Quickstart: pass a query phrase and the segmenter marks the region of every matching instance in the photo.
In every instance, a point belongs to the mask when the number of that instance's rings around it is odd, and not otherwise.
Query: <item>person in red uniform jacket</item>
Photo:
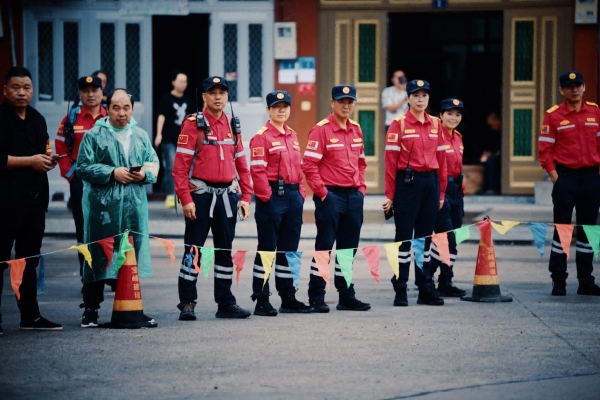
[[[430,248],[437,212],[443,205],[447,182],[446,159],[446,149],[439,120],[425,113],[429,100],[429,82],[422,80],[412,80],[407,85],[409,112],[393,121],[386,135],[385,161],[385,192],[386,200],[383,204],[383,211],[390,214],[393,210],[396,228],[395,241],[402,241],[399,250],[399,277],[393,276],[391,280],[396,292],[394,306],[407,306],[407,284],[411,259],[410,251],[412,238],[425,238],[422,271],[415,272],[415,283],[419,288],[418,304],[437,305],[444,304],[433,284],[432,277]],[[418,268],[415,261],[415,271]]]
[[[228,117],[223,111],[228,101],[228,83],[223,77],[214,76],[204,79],[202,96],[205,107],[204,111],[189,116],[184,120],[178,140],[173,171],[176,193],[181,201],[186,224],[184,239],[186,246],[178,280],[180,303],[180,320],[196,320],[194,310],[197,297],[196,285],[198,274],[192,265],[194,256],[190,254],[190,246],[204,246],[209,230],[213,232],[214,248],[223,249],[215,251],[214,274],[214,290],[215,300],[218,305],[217,318],[247,318],[251,312],[239,307],[231,291],[233,268],[231,252],[235,231],[237,208],[241,218],[246,219],[249,215],[249,203],[252,191],[249,172],[240,133],[233,130]],[[211,268],[208,264],[202,268]]]
[[[554,185],[552,195],[554,210],[554,223],[563,224],[571,224],[573,210],[575,207],[577,228],[576,257],[577,277],[579,281],[578,294],[600,296],[600,289],[592,275],[593,269],[593,249],[589,242],[581,225],[595,225],[600,207],[600,111],[595,103],[583,101],[585,86],[583,76],[579,71],[567,71],[559,76],[559,90],[565,101],[548,109],[544,117],[538,141],[538,157],[542,166],[549,175]],[[552,296],[566,296],[567,259],[562,247],[558,233],[555,228],[549,263],[549,269],[553,283]]]
[[[461,227],[464,214],[464,190],[462,170],[464,149],[462,136],[456,129],[462,120],[463,102],[458,99],[448,98],[441,102],[440,110],[441,130],[446,147],[446,161],[448,181],[445,193],[444,204],[437,214],[434,232],[448,232],[450,258],[450,266],[443,261],[434,243],[431,246],[432,278],[439,266],[440,271],[437,289],[441,297],[460,297],[466,295],[465,291],[456,287],[452,282],[454,265],[457,254],[457,244],[454,232],[449,232]]]
[[[296,133],[285,124],[290,115],[291,97],[287,91],[275,91],[266,95],[267,109],[270,119],[256,134],[250,141],[251,155],[250,170],[253,181],[256,203],[255,215],[258,237],[257,251],[276,251],[274,271],[276,287],[282,301],[279,311],[283,313],[310,313],[313,309],[295,298],[296,290],[291,269],[285,252],[297,252],[302,224],[303,203],[306,195],[302,179],[300,147]],[[258,301],[253,315],[274,316],[278,313],[269,302],[269,281],[264,282],[265,270],[260,254],[256,253],[254,262],[252,299]]]
[[[64,117],[59,125],[55,142],[55,148],[58,156],[63,156],[58,161],[61,176],[69,182],[70,188],[70,204],[76,230],[76,237],[78,244],[83,244],[83,229],[84,223],[82,205],[83,184],[81,179],[76,175],[77,160],[80,144],[86,132],[91,129],[99,118],[107,116],[107,111],[102,105],[102,80],[97,76],[93,75],[79,78],[78,83],[81,105],[72,110]],[[73,137],[67,138],[65,134],[65,124],[72,125]],[[78,253],[80,268],[80,276],[82,276],[84,256]],[[111,287],[116,288],[116,280],[111,280]],[[69,140],[73,145],[68,145]]]
[[[330,101],[332,112],[329,117],[321,121],[309,132],[307,145],[304,154],[302,167],[309,187],[314,191],[313,200],[315,204],[315,221],[317,228],[315,251],[331,251],[335,242],[337,249],[353,249],[356,254],[363,220],[363,207],[366,190],[365,179],[366,162],[364,152],[364,144],[363,135],[359,124],[349,118],[354,109],[356,98],[356,88],[350,85],[337,85],[332,88],[332,97]],[[354,284],[347,285],[343,275],[336,255],[334,284],[339,293],[339,302],[336,309],[343,310],[365,311],[371,308],[370,304],[359,301],[355,296]],[[330,310],[325,301],[325,282],[318,270],[313,257],[308,291],[310,304],[314,308],[314,312],[326,313]]]

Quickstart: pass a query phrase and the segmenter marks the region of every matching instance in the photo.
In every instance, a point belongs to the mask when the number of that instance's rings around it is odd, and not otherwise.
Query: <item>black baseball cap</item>
[[[268,107],[272,107],[274,105],[279,102],[284,102],[288,104],[289,105],[291,105],[291,98],[290,94],[286,91],[277,90],[266,95],[266,102]]]
[[[86,76],[79,78],[78,83],[79,90],[81,90],[89,86],[101,88],[102,87],[102,83],[100,78],[99,77],[95,75],[90,75],[92,76]]]
[[[411,95],[410,94],[419,90],[426,90],[428,93],[430,89],[430,86],[428,82],[424,80],[416,79],[412,80],[407,83],[406,88],[407,94]]]
[[[454,109],[458,109],[462,110],[464,108],[464,104],[461,100],[452,98],[447,98],[449,99],[444,99],[441,103],[440,109],[440,113],[441,113],[447,110]]]
[[[335,100],[339,100],[343,98],[350,98],[354,100],[357,100],[356,93],[356,89],[354,86],[350,85],[337,85],[332,88],[332,99]]]
[[[582,73],[578,71],[574,70],[569,70],[571,71],[567,71],[560,75],[559,80],[561,89],[572,83],[577,83],[583,85],[584,81]]]
[[[227,90],[228,90],[228,86],[227,81],[225,78],[218,76],[212,76],[203,80],[202,85],[203,89],[203,93],[209,90],[213,87],[219,85],[223,87]]]

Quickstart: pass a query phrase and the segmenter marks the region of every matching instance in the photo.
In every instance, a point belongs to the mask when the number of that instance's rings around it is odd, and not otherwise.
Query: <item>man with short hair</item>
[[[392,86],[386,87],[381,94],[381,99],[382,107],[385,111],[385,119],[386,133],[394,119],[403,115],[408,111],[408,107],[406,87],[407,80],[403,70],[395,70],[391,78]]]
[[[86,133],[81,143],[77,161],[77,175],[82,179],[84,186],[82,201],[84,216],[84,243],[91,243],[115,237],[115,243],[110,242],[110,250],[119,248],[125,230],[130,230],[136,255],[138,275],[142,277],[151,275],[150,250],[148,231],[148,204],[145,185],[155,183],[159,168],[159,162],[147,132],[139,127],[132,116],[134,101],[125,89],[116,89],[107,96],[108,117],[99,119],[91,130]],[[98,327],[98,310],[103,300],[104,279],[116,278],[118,271],[114,262],[109,262],[103,248],[97,243],[92,249],[92,265],[84,265],[83,304],[79,307],[84,308],[81,325],[83,328]],[[145,317],[149,325],[155,324],[151,318]]]
[[[77,167],[77,158],[81,142],[85,133],[92,128],[99,119],[106,116],[107,112],[102,105],[102,81],[98,76],[92,75],[81,77],[78,81],[81,105],[74,108],[63,118],[59,126],[55,142],[56,153],[60,157],[58,162],[61,176],[69,182],[70,188],[70,204],[76,230],[76,238],[78,245],[83,243],[83,214],[82,205],[83,183],[75,172]],[[79,252],[80,276],[83,276],[83,270],[84,256]]]
[[[17,302],[21,315],[20,330],[62,330],[62,326],[43,318],[40,314],[37,298],[37,283],[36,274],[45,226],[45,214],[48,208],[49,192],[47,172],[56,166],[57,158],[52,153],[45,119],[39,112],[29,105],[33,96],[33,86],[30,72],[24,67],[12,67],[7,71],[4,89],[5,100],[0,107],[0,185],[3,189],[3,193],[0,197],[0,220],[2,224],[0,231],[0,262],[10,260],[13,244],[15,249],[15,259],[26,259]],[[7,263],[0,263],[0,302],[3,283],[3,271],[9,267]],[[4,332],[0,324],[0,336]]]
[[[542,167],[549,175],[554,185],[552,193],[555,224],[571,224],[573,209],[576,209],[576,256],[577,278],[580,283],[576,294],[600,296],[600,287],[596,285],[593,275],[593,251],[582,225],[596,225],[600,203],[600,178],[599,174],[600,158],[600,111],[597,104],[582,100],[585,89],[583,75],[578,71],[567,71],[560,75],[559,80],[560,85],[559,90],[565,101],[546,110],[538,142],[538,157]],[[567,257],[563,249],[557,228],[555,228],[549,263],[549,269],[553,283],[552,296],[566,296]]]
[[[241,132],[230,125],[230,118],[223,112],[228,100],[228,83],[223,77],[213,76],[203,80],[203,98],[205,110],[189,116],[184,120],[178,140],[173,173],[176,194],[180,198],[185,218],[185,227],[184,241],[186,245],[178,279],[180,320],[197,320],[194,311],[196,305],[198,272],[192,264],[189,246],[203,246],[210,230],[212,230],[215,249],[214,268],[214,297],[218,307],[215,318],[247,318],[252,313],[239,307],[231,290],[234,269],[231,254],[235,230],[237,212],[245,220],[249,215],[249,202],[251,198],[252,188],[248,166],[243,150]],[[200,265],[204,269],[211,268],[211,265]]]

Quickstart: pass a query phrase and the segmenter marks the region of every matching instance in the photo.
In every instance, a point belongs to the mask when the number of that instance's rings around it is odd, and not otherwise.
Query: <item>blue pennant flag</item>
[[[301,262],[302,252],[286,252],[285,255],[292,274],[294,286],[298,289],[299,285],[300,276]]]
[[[193,263],[194,255],[195,254],[190,253],[186,253],[185,255],[184,264],[187,268],[188,270],[188,274],[192,275],[191,274],[191,268]]]
[[[544,223],[528,222],[528,224],[532,233],[536,247],[540,253],[540,257],[543,257],[545,249],[546,234],[547,230],[547,225]]]
[[[38,270],[37,283],[37,287],[40,293],[40,295],[44,295],[45,283],[45,264],[43,255],[39,255],[39,263]]]
[[[417,238],[419,239],[415,239],[411,240],[413,250],[415,259],[415,262],[418,268],[422,270],[423,266],[424,256],[424,248],[425,238]]]

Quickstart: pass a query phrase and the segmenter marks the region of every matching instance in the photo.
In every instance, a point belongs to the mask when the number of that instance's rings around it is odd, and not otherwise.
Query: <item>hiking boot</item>
[[[315,301],[309,301],[310,307],[314,308],[313,309],[312,313],[329,313],[330,309],[328,305],[322,300],[317,300]]]
[[[580,284],[577,291],[577,295],[581,295],[600,296],[600,287],[595,284],[590,284],[584,285]]]
[[[188,303],[183,303],[179,308],[181,312],[180,313],[179,320],[184,321],[191,321],[196,320],[195,311],[194,313],[195,305],[193,302],[186,302]]]
[[[38,318],[30,321],[25,322],[21,321],[20,326],[20,330],[35,331],[62,331],[63,327],[59,324],[50,321],[40,316]]]
[[[337,310],[358,311],[368,311],[371,307],[370,303],[364,303],[359,300],[355,298],[351,298],[349,299],[341,299],[336,307]]]
[[[407,294],[406,289],[399,288],[396,292],[394,301],[393,305],[397,307],[404,307],[408,306]]]
[[[98,327],[98,311],[91,308],[85,308],[85,309],[82,316],[81,327],[86,328],[94,327]]]
[[[432,286],[433,287],[426,287],[420,288],[418,297],[417,304],[427,305],[440,306],[444,304],[444,300],[440,297],[436,289]]]
[[[278,314],[277,312],[271,304],[268,299],[269,298],[257,298],[257,303],[255,307],[254,315],[263,316],[275,316]]]
[[[279,307],[279,312],[284,313],[310,313],[314,311],[314,308],[299,301],[295,297],[295,293],[290,294],[282,297],[282,301],[280,309]]]
[[[553,296],[566,296],[567,292],[566,291],[566,282],[553,282],[553,286],[551,294]]]
[[[439,283],[438,286],[437,290],[440,297],[459,297],[466,296],[466,291],[458,288],[451,282],[447,282],[449,283]]]
[[[251,312],[240,307],[236,304],[232,305],[223,306],[219,305],[218,310],[215,315],[216,319],[217,318],[238,319],[247,318],[251,315]]]

